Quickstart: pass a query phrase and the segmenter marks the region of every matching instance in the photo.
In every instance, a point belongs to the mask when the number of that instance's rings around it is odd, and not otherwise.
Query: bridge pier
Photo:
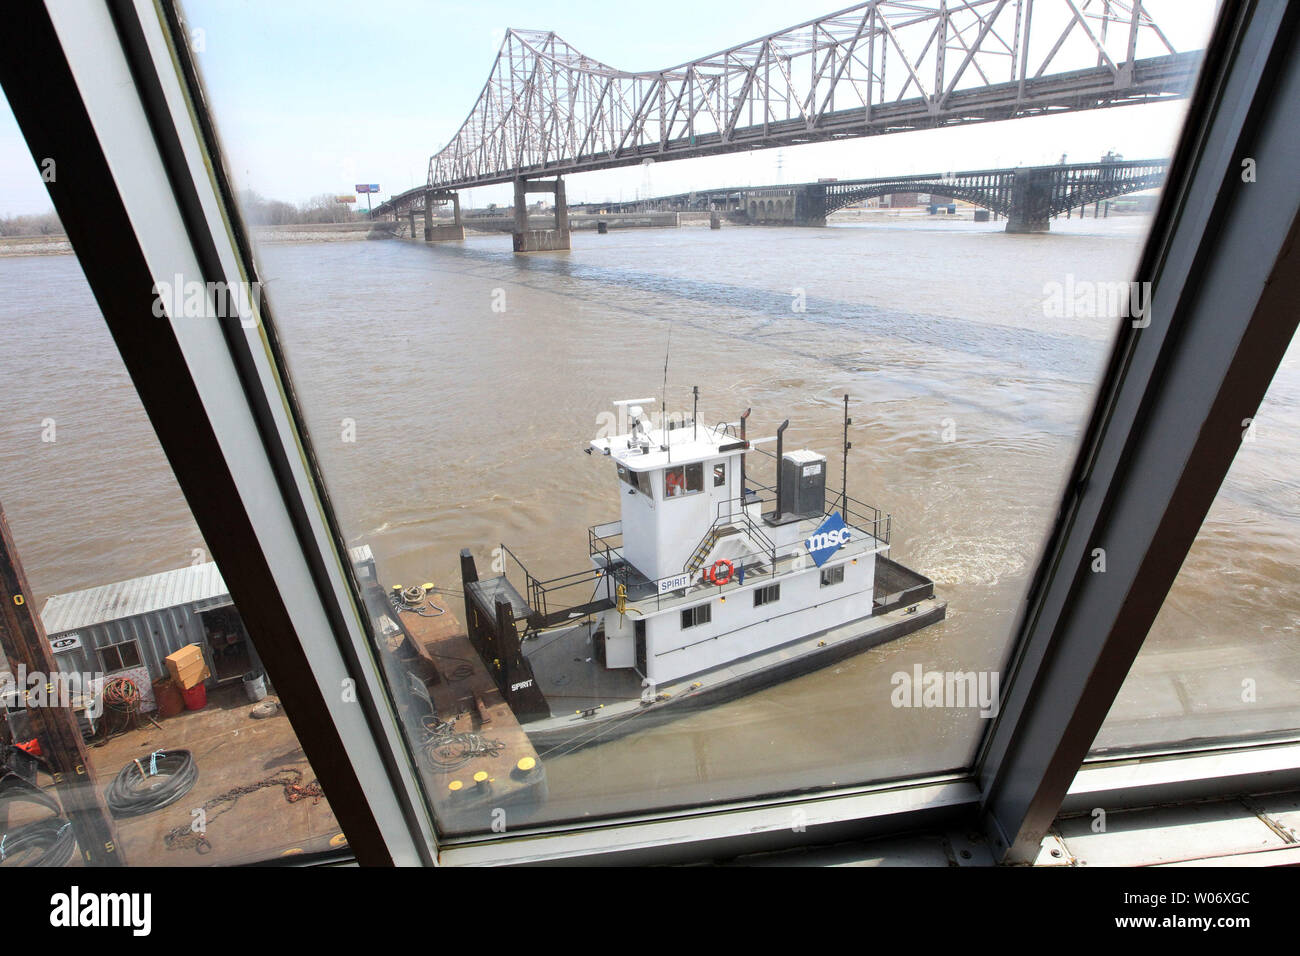
[[[807,186],[798,189],[795,196],[794,217],[794,226],[822,227],[826,226],[826,186]]]
[[[425,195],[424,228],[424,241],[464,240],[465,234],[460,208],[458,192],[429,190]],[[436,200],[446,200],[448,198],[453,203],[453,224],[433,224],[433,207]]]
[[[516,179],[514,183],[514,206],[515,228],[513,234],[513,248],[516,253],[542,251],[571,250],[570,231],[565,186],[562,178],[557,176],[553,181],[543,181]],[[529,229],[527,198],[529,193],[551,193],[554,197],[554,214],[555,226],[551,229]]]
[[[1050,231],[1050,215],[1051,183],[1042,168],[1016,169],[1012,185],[1012,196],[1006,229],[1007,233],[1041,233]],[[1045,169],[1050,173],[1050,167]]]

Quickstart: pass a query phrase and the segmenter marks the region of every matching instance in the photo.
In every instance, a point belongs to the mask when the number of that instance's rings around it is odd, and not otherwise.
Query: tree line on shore
[[[0,217],[0,237],[23,237],[60,236],[65,233],[56,212],[51,211],[44,213]]]
[[[356,204],[340,203],[334,194],[321,194],[297,204],[266,198],[251,190],[239,193],[239,204],[247,224],[252,226],[339,223],[365,218],[367,212],[362,208],[358,213]],[[64,236],[64,229],[56,213],[52,210],[45,213],[0,217],[0,237]]]
[[[357,210],[357,204],[341,203],[335,194],[320,194],[296,205],[284,201],[265,198],[250,190],[239,193],[239,203],[247,224],[251,226],[312,224],[348,222],[366,216],[365,209]]]

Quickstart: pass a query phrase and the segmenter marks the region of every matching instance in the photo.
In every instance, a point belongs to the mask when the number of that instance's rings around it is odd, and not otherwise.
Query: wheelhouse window
[[[634,489],[649,497],[652,497],[652,487],[649,474],[644,472],[636,472],[618,463],[617,468],[620,479]]]
[[[681,628],[685,629],[711,622],[711,605],[706,603],[698,606],[686,609],[681,612]]]
[[[821,571],[820,580],[821,586],[825,587],[843,583],[844,579],[844,565],[838,565],[830,568],[823,568]]]
[[[758,588],[754,591],[754,606],[757,607],[773,603],[779,600],[780,596],[780,584],[776,583]]]
[[[726,463],[722,462],[714,465],[713,470],[713,487],[721,487],[725,486],[726,480]]]
[[[664,498],[678,497],[703,491],[703,463],[695,463],[682,466],[677,466],[664,469]]]

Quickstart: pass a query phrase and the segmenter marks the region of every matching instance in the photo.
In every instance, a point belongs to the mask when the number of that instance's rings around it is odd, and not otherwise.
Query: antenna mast
[[[662,442],[661,449],[667,451],[667,460],[671,462],[671,443],[667,428],[666,409],[666,393],[671,337],[671,320],[670,320],[666,345],[663,379],[663,389],[661,393],[661,438]]]
[[[843,449],[842,496],[842,506],[841,513],[842,517],[847,514],[847,454],[852,445],[848,438],[848,428],[853,422],[848,413],[849,396],[847,392],[844,396],[844,426]]]

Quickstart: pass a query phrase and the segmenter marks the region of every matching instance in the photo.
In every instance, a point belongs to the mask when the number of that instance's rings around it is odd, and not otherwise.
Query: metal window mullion
[[[1032,860],[1149,629],[1240,443],[1244,419],[1253,415],[1296,327],[1293,300],[1300,292],[1300,268],[1293,245],[1300,197],[1294,171],[1300,161],[1300,130],[1288,121],[1288,106],[1300,101],[1300,70],[1288,62],[1296,9],[1245,3],[1226,6],[1170,177],[1170,185],[1137,276],[1153,280],[1149,328],[1125,328],[1112,361],[1121,375],[1094,415],[1094,441],[1083,448],[1055,540],[1048,547],[1004,706],[982,754],[980,770],[987,827],[1013,863]],[[1241,160],[1248,156],[1273,173],[1267,184],[1241,182]],[[1094,548],[1105,548],[1106,572],[1089,570]]]
[[[386,757],[373,727],[376,714],[343,698],[344,680],[358,681],[358,699],[381,700],[377,674],[348,660],[336,641],[319,639],[328,633],[359,644],[365,640],[354,608],[345,609],[355,631],[337,636],[338,609],[327,611],[284,496],[283,484],[265,453],[265,441],[283,441],[304,513],[310,517],[317,547],[332,551],[302,459],[302,449],[294,445],[284,395],[276,389],[260,327],[247,330],[252,355],[276,425],[271,435],[248,403],[247,387],[220,320],[179,316],[157,319],[143,312],[140,320],[167,323],[203,405],[203,409],[279,595],[293,620],[295,634],[327,711],[327,718],[344,744],[346,753],[316,754],[312,766],[325,778],[320,764],[340,760],[350,763],[393,862],[415,863],[428,856],[410,825],[409,794],[394,790],[391,753]],[[131,69],[153,71],[172,108],[178,107],[178,82],[170,59],[142,63],[139,51],[133,56],[118,28],[123,14],[137,13],[158,42],[161,28],[153,5],[88,5],[75,9],[51,3],[50,16],[154,282],[245,280],[210,179],[192,174],[202,168],[202,155],[187,111],[170,116],[189,169],[169,168]],[[188,171],[217,257],[205,256],[193,243],[193,222],[187,222],[169,181]],[[334,553],[333,593],[326,600],[339,600],[347,591]],[[170,458],[178,452],[163,445]]]

